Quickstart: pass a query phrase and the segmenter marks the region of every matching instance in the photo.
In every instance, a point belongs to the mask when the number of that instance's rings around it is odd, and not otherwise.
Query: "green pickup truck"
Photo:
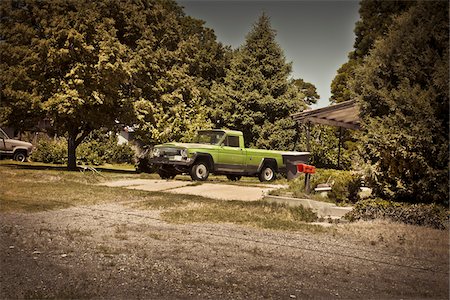
[[[167,143],[155,146],[150,154],[150,163],[158,167],[158,173],[162,179],[170,179],[179,174],[189,173],[193,181],[203,181],[207,179],[210,173],[218,175],[226,175],[228,179],[234,181],[238,180],[243,176],[258,176],[261,182],[268,181],[272,181],[275,177],[276,173],[286,173],[286,163],[291,161],[308,163],[309,156],[309,152],[295,152],[249,149],[244,147],[244,140],[242,132],[238,131],[224,130],[203,130],[199,131],[193,143]]]

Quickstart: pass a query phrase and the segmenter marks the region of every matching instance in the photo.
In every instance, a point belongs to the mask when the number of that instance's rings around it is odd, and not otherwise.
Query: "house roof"
[[[306,123],[310,122],[312,123],[329,125],[352,129],[360,130],[360,125],[359,108],[355,100],[350,100],[325,107],[311,110],[308,110],[291,114],[291,117],[296,121],[300,123]]]

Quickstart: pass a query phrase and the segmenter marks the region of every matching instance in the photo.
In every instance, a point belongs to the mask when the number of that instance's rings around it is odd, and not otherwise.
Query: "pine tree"
[[[306,106],[302,99],[306,96],[300,93],[297,87],[288,78],[291,72],[291,64],[286,62],[283,52],[275,40],[275,32],[271,27],[269,17],[263,14],[246,37],[245,44],[235,51],[223,82],[213,85],[211,95],[211,117],[217,127],[231,128],[243,131],[247,146],[253,146],[267,148],[285,148],[292,144],[293,137],[295,134],[294,123],[289,116],[291,113],[301,110]]]

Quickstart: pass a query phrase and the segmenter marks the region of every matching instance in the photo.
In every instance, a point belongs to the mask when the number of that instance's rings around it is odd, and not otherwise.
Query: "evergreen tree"
[[[269,17],[263,14],[247,36],[245,44],[235,52],[225,76],[223,83],[217,83],[213,85],[211,95],[211,117],[216,126],[235,129],[243,131],[245,140],[248,146],[277,149],[292,147],[292,141],[295,134],[295,124],[289,116],[292,112],[303,110],[306,106],[303,100],[305,97],[288,77],[291,72],[291,63],[286,63],[283,51],[275,40],[275,31],[271,28]]]
[[[376,194],[382,197],[405,201],[414,201],[444,203],[448,204],[449,126],[449,2],[424,2],[419,3],[396,19],[385,38],[378,41],[362,66],[357,69],[353,90],[361,106],[362,125],[365,131],[362,139],[364,158],[370,163],[372,179]]]
[[[338,69],[337,74],[333,80],[331,86],[331,103],[337,103],[346,101],[351,99],[351,94],[349,86],[349,82],[353,78],[355,68],[363,63],[363,59],[368,55],[373,46],[375,41],[379,38],[385,36],[389,27],[397,16],[416,3],[415,1],[400,1],[396,0],[392,1],[378,0],[362,0],[360,3],[359,15],[360,13],[360,20],[356,23],[354,32],[356,36],[353,51],[349,53],[349,60]]]

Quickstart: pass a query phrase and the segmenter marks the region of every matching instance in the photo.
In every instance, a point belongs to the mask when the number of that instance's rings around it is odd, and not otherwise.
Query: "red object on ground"
[[[311,165],[303,164],[298,164],[297,167],[297,172],[299,173],[303,173],[314,174],[315,172],[315,167]]]

